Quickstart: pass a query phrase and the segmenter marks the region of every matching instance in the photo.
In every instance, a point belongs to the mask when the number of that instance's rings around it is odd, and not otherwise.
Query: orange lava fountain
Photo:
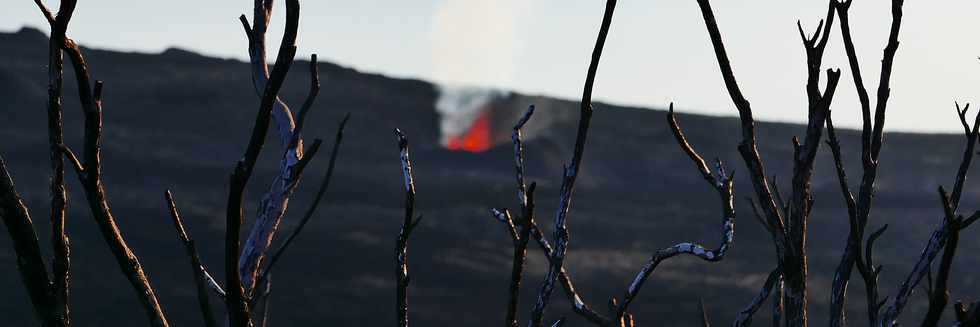
[[[483,111],[466,132],[460,135],[449,137],[447,144],[447,148],[451,150],[461,150],[471,152],[482,152],[488,150],[491,146],[490,116],[488,111]]]

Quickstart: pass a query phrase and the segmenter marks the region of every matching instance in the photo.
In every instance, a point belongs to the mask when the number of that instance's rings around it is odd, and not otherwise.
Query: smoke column
[[[471,151],[481,151],[490,145],[483,139],[485,131],[473,131],[477,128],[486,129],[493,107],[493,102],[507,98],[508,93],[485,87],[477,87],[473,85],[489,85],[503,87],[511,85],[514,71],[514,62],[519,46],[516,35],[518,18],[530,8],[526,1],[510,0],[445,0],[437,6],[431,31],[432,43],[433,77],[441,85],[435,106],[441,118],[441,144],[451,149],[459,149]]]
[[[477,85],[503,87],[511,85],[514,72],[514,61],[521,47],[518,41],[518,23],[530,8],[526,1],[512,0],[444,0],[437,6],[431,30],[433,78],[440,83],[447,84]]]

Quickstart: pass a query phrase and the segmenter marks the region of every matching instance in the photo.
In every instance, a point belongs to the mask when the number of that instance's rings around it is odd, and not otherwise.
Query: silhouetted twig
[[[67,53],[74,68],[78,92],[84,115],[84,127],[83,156],[81,161],[65,146],[61,146],[64,155],[72,161],[85,194],[89,207],[102,235],[122,272],[128,279],[143,307],[152,325],[160,327],[169,325],[160,305],[155,292],[145,274],[138,258],[131,249],[121,233],[108,201],[102,180],[101,143],[103,122],[102,111],[102,95],[103,83],[97,80],[92,87],[88,65],[79,47],[73,40],[66,38],[63,50]]]
[[[2,157],[0,157],[0,218],[4,223],[13,243],[17,266],[21,278],[34,309],[37,320],[46,326],[56,326],[57,320],[52,312],[54,307],[50,301],[49,290],[50,280],[30,214],[21,197],[17,192]]]
[[[205,325],[209,327],[215,327],[219,325],[214,315],[213,309],[210,303],[205,269],[202,263],[194,242],[189,236],[183,223],[171,191],[167,190],[165,196],[172,220],[178,236],[185,248],[186,253],[190,260],[193,275],[198,297],[199,305]]]
[[[271,255],[268,263],[258,279],[257,285],[264,285],[272,269],[302,230],[313,217],[329,186],[334,170],[336,161],[343,138],[345,127],[350,117],[349,112],[340,123],[331,152],[329,161],[324,178],[320,185],[313,202],[307,210],[297,226],[287,237],[281,246]],[[266,297],[261,291],[252,296],[253,306],[257,299]],[[312,158],[312,154],[307,156]]]
[[[617,0],[607,0],[602,20],[588,70],[580,104],[580,114],[575,145],[571,162],[564,167],[558,207],[555,218],[554,240],[555,244],[554,249],[549,254],[549,271],[541,285],[536,303],[531,311],[528,327],[538,327],[542,325],[543,314],[549,303],[555,284],[562,269],[567,248],[567,242],[569,236],[566,221],[570,207],[572,195],[579,171],[593,111],[592,104],[592,92],[595,78],[602,52],[616,6]]]
[[[848,188],[841,162],[838,142],[835,135],[830,135],[829,143],[833,152],[839,180],[848,208],[850,231],[841,260],[836,270],[831,295],[831,326],[845,326],[846,291],[852,270],[855,265],[864,280],[868,315],[870,321],[876,321],[879,314],[878,285],[877,286],[878,272],[874,266],[865,262],[873,262],[871,257],[863,258],[861,249],[874,198],[879,156],[882,142],[886,108],[889,95],[892,66],[897,49],[902,15],[902,0],[892,0],[892,20],[888,43],[884,51],[874,116],[872,117],[870,99],[862,77],[859,63],[851,35],[848,11],[852,2],[836,0],[835,8],[840,19],[840,27],[845,50],[862,111],[861,159],[863,168],[863,173],[856,203],[849,191],[844,190]],[[869,248],[865,250],[867,256],[873,255]],[[828,117],[828,129],[833,127]]]
[[[413,167],[410,156],[408,140],[403,132],[396,128],[395,132],[398,142],[401,166],[404,181],[405,193],[405,212],[402,226],[399,233],[396,244],[396,258],[397,272],[396,276],[397,288],[397,297],[396,306],[398,326],[403,327],[408,327],[408,287],[410,280],[408,269],[407,247],[410,236],[423,217],[415,217],[415,188]]]
[[[748,326],[750,325],[754,315],[765,302],[775,287],[779,291],[777,287],[780,280],[781,273],[778,269],[774,269],[768,276],[763,286],[758,295],[754,298],[750,304],[737,314],[735,321],[732,326],[737,327]]]

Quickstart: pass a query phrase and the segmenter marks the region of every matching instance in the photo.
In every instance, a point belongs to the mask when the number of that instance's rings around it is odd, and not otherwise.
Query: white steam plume
[[[433,79],[442,84],[475,85],[503,87],[512,85],[514,72],[514,61],[520,49],[518,25],[521,16],[525,16],[530,8],[528,1],[516,0],[445,0],[437,5],[431,30]]]
[[[467,132],[483,110],[490,110],[490,106],[493,102],[504,99],[509,96],[507,92],[485,88],[443,86],[439,88],[439,96],[435,105],[436,110],[440,117],[441,144],[445,146],[450,138],[459,136]]]
[[[503,87],[512,85],[514,72],[514,61],[520,47],[517,36],[519,18],[531,8],[527,1],[517,0],[445,0],[437,5],[431,30],[433,79],[441,85],[435,107],[441,118],[440,126],[442,138],[441,143],[445,146],[450,138],[460,136],[467,131],[484,110],[489,110],[492,103],[507,97],[508,93],[484,87],[474,87],[475,85]]]

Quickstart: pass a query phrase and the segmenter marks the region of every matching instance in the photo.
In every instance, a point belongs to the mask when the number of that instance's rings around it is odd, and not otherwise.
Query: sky
[[[448,84],[483,86],[578,100],[605,0],[319,0],[302,2],[298,44],[300,56],[316,53],[324,60],[366,71],[397,77],[419,78]],[[597,76],[594,98],[613,104],[663,108],[671,102],[682,112],[732,116],[737,114],[725,89],[696,1],[620,0]],[[980,93],[980,44],[976,40],[975,14],[980,12],[980,1],[906,1],[899,51],[895,62],[886,131],[951,132],[961,131],[952,102],[972,102]],[[795,24],[799,19],[810,34],[827,12],[827,0],[716,0],[712,3],[738,80],[758,119],[801,123],[806,117],[804,50]],[[252,1],[240,0],[116,0],[82,1],[78,5],[68,33],[77,41],[88,46],[124,51],[159,52],[174,46],[217,57],[246,59],[248,47],[237,18],[242,12],[251,17]],[[874,98],[883,50],[891,20],[889,0],[856,0],[850,8],[851,29],[867,87]],[[860,108],[841,43],[839,27],[835,24],[824,61],[824,68],[841,68],[844,72],[832,107],[835,124],[846,127],[860,127]],[[49,30],[31,0],[8,0],[0,14],[0,31],[15,31],[26,25]],[[277,45],[283,22],[283,1],[279,0],[269,34],[269,44]],[[55,9],[57,1],[46,1]]]

